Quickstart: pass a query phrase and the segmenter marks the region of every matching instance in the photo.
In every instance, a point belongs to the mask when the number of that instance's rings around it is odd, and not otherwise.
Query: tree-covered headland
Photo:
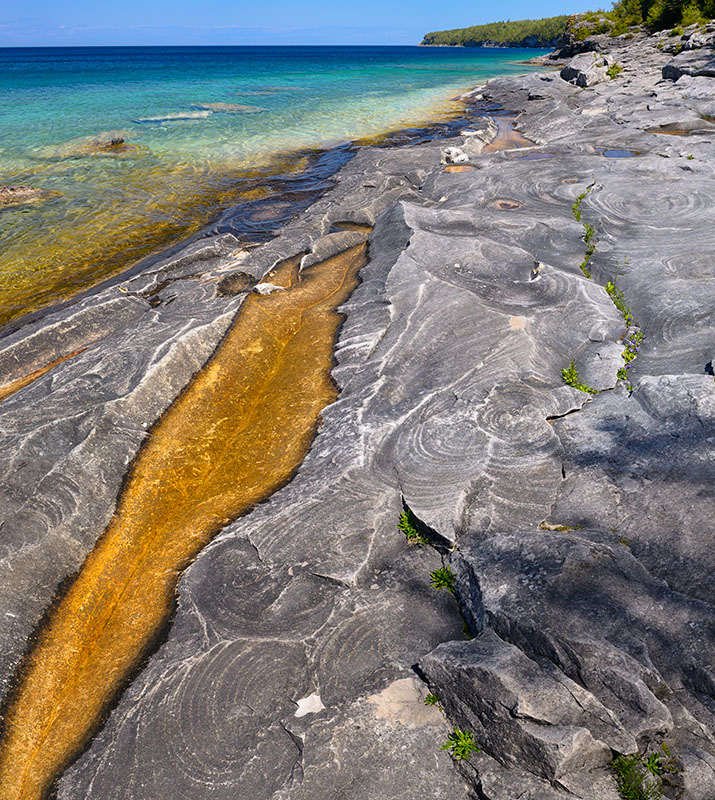
[[[600,10],[569,16],[565,15],[533,20],[503,21],[459,29],[431,32],[424,36],[422,45],[553,47],[561,35],[568,32],[571,38],[582,39],[592,35],[605,33],[616,36],[626,33],[632,28],[642,26],[652,31],[683,27],[705,22],[715,17],[715,0],[617,0],[610,11]]]
[[[552,47],[565,31],[569,16],[564,15],[534,20],[503,21],[453,30],[432,32],[425,35],[422,45],[480,46],[486,43],[498,45]]]

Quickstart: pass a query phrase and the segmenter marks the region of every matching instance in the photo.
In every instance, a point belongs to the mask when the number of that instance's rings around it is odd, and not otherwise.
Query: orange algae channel
[[[28,374],[4,384],[0,385],[0,402],[36,380],[43,376],[53,368],[63,362],[78,355],[86,350],[86,346],[58,358],[36,370]]]
[[[39,800],[88,741],[124,685],[140,665],[171,613],[178,575],[220,528],[286,483],[302,460],[312,439],[321,410],[338,395],[330,376],[334,341],[341,318],[335,309],[348,298],[366,261],[366,244],[362,244],[299,273],[299,257],[280,264],[268,280],[284,288],[265,296],[249,295],[217,352],[154,428],[130,473],[114,517],[68,591],[53,610],[18,675],[18,684],[5,718],[5,734],[0,751],[0,800]]]

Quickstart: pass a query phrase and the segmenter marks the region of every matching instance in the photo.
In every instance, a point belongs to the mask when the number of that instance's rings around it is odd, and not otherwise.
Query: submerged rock
[[[224,102],[210,103],[196,104],[195,108],[207,110],[218,113],[257,113],[267,111],[267,109],[262,107],[250,105],[246,105]]]
[[[219,293],[226,296],[247,292],[252,290],[256,283],[256,278],[241,271],[239,271],[222,278],[219,284]]]
[[[54,190],[50,190],[24,185],[10,185],[8,186],[0,186],[0,208],[9,206],[18,205],[46,200],[61,196],[61,192]]]
[[[81,137],[57,144],[49,145],[38,149],[36,153],[39,157],[52,159],[63,158],[71,158],[93,156],[116,156],[135,155],[146,151],[145,147],[125,141],[125,132],[119,131]]]
[[[177,121],[189,121],[208,118],[213,113],[211,109],[205,108],[199,110],[178,112],[154,116],[150,117],[138,118],[132,121],[138,124],[158,124]]]

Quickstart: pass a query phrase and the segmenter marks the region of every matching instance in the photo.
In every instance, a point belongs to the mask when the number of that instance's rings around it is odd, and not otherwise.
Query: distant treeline
[[[686,26],[706,21],[715,17],[715,0],[620,0],[614,3],[612,11],[606,12],[606,16],[615,23],[611,30],[612,36],[626,31],[631,26],[645,24],[647,28],[654,31],[672,28],[676,26]]]
[[[422,45],[553,47],[560,36],[568,30],[571,38],[582,39],[595,34],[607,33],[616,36],[626,33],[635,26],[643,26],[652,31],[685,27],[715,18],[715,0],[617,0],[610,11],[589,12],[569,16],[565,15],[534,20],[503,21],[459,29],[431,32],[424,36]]]
[[[432,32],[425,35],[422,44],[426,45],[481,46],[485,44],[508,46],[541,47],[553,47],[558,39],[565,31],[569,15],[532,20],[503,21],[460,29]]]

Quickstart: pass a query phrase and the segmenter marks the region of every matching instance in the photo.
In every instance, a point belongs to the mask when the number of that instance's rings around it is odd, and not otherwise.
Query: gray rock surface
[[[694,122],[715,99],[715,81],[705,76],[661,79],[666,60],[652,37],[617,52],[623,73],[583,90],[552,74],[492,80],[478,90],[482,98],[518,113],[517,128],[537,144],[521,150],[470,151],[468,134],[443,144],[469,154],[470,170],[450,172],[442,163],[442,144],[360,150],[331,191],[266,245],[248,251],[230,236],[209,241],[0,340],[0,361],[14,378],[70,351],[88,348],[0,403],[3,470],[0,645],[3,695],[29,636],[63,580],[78,568],[110,517],[127,468],[149,428],[215,349],[246,294],[282,258],[306,252],[304,267],[349,246],[354,232],[335,232],[338,222],[375,224],[360,285],[345,305],[333,374],[341,395],[325,412],[312,448],[292,481],[247,515],[226,526],[181,577],[172,626],[89,746],[58,782],[59,800],[185,800],[450,797],[615,800],[618,796],[610,758],[671,743],[685,799],[715,799],[715,663],[712,530],[715,426],[713,232],[715,228],[715,136]],[[603,287],[614,279],[645,339],[626,383],[617,379],[627,326]],[[456,549],[408,546],[396,526],[404,500],[428,531]],[[482,750],[453,765],[442,746],[451,728],[470,730]],[[447,564],[455,572],[457,601],[429,587],[429,573]],[[565,385],[560,372],[572,361],[595,396]],[[584,222],[594,227],[596,247],[584,275]],[[437,694],[445,713],[423,703],[427,688]],[[688,137],[651,131],[683,123]],[[585,191],[578,222],[571,207]]]

